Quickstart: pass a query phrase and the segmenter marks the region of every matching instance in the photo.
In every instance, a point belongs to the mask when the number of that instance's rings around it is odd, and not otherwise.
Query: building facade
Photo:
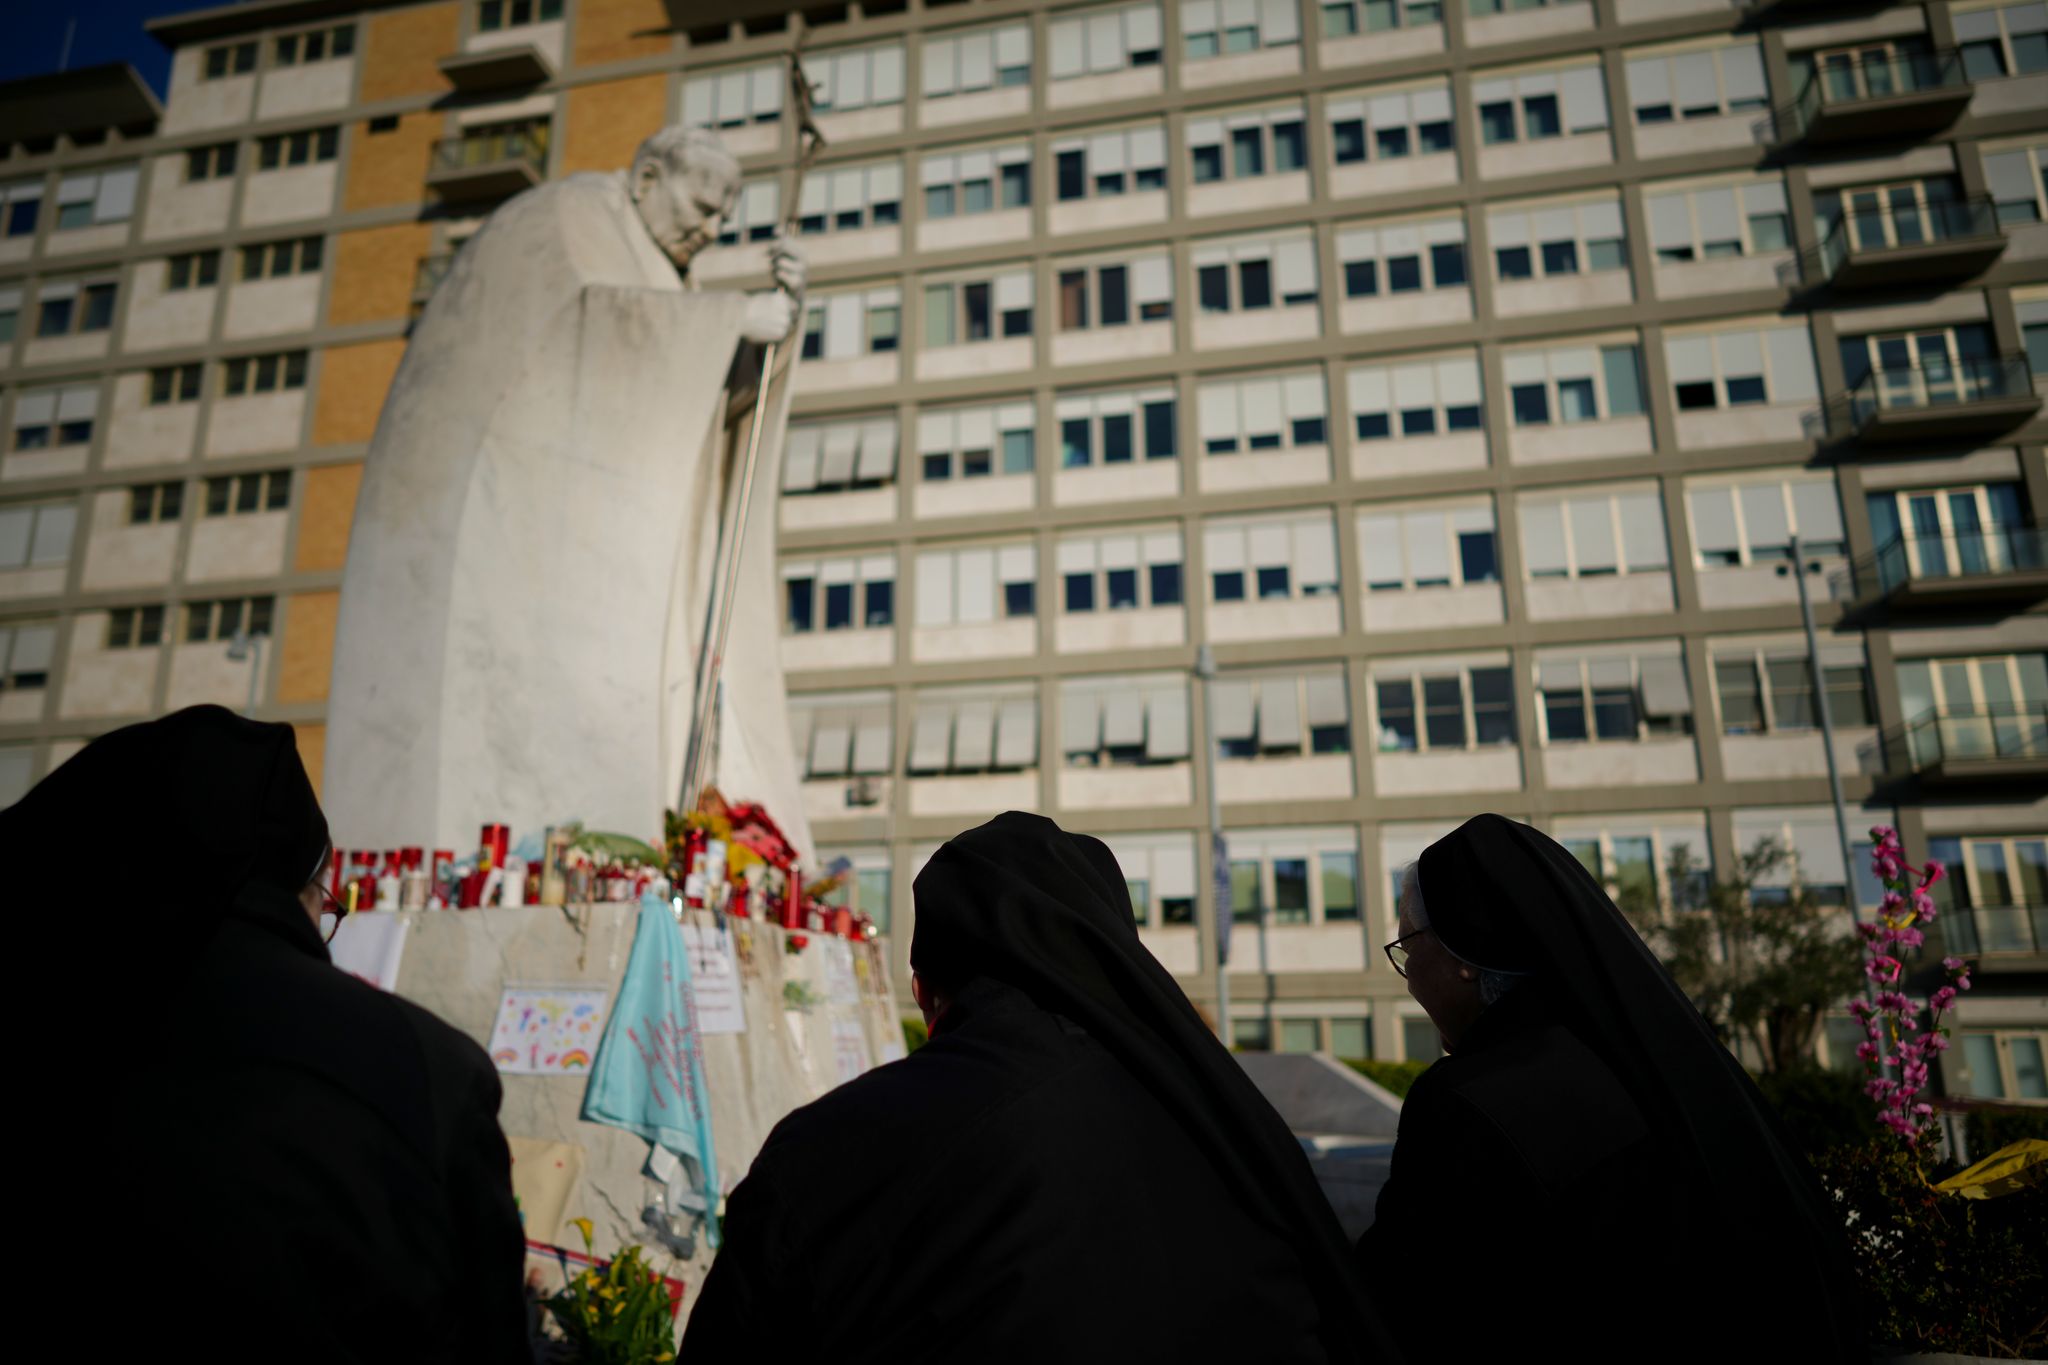
[[[0,800],[16,794],[98,731],[201,699],[292,722],[318,776],[339,579],[362,458],[414,311],[492,204],[547,177],[623,166],[646,131],[676,119],[719,128],[745,171],[734,221],[698,267],[711,284],[757,288],[775,225],[792,212],[812,267],[798,396],[779,476],[784,647],[810,816],[825,854],[852,861],[851,896],[908,943],[914,873],[947,835],[1005,808],[1031,808],[1108,840],[1124,867],[1145,940],[1198,999],[1213,1000],[1202,934],[1230,921],[1230,1024],[1241,1045],[1396,1058],[1434,1055],[1435,1037],[1383,957],[1399,868],[1470,813],[1492,808],[1549,829],[1619,892],[1683,903],[1670,856],[1722,871],[1767,834],[1798,854],[1778,880],[1838,900],[1875,895],[1839,852],[1798,591],[1804,576],[1853,831],[1884,821],[1957,872],[1948,944],[1984,957],[1947,1075],[1952,1089],[2042,1097],[2048,1032],[2048,422],[2048,18],[2039,4],[1684,0],[857,1],[800,7],[649,0],[259,0],[155,22],[175,59],[160,118],[139,89],[55,102],[0,90],[0,664]],[[799,187],[781,61],[799,38],[828,147]],[[1219,792],[1228,867],[1211,873],[1210,786]]]

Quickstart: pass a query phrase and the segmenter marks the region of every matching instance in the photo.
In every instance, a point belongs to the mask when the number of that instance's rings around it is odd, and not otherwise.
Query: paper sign
[[[512,1159],[512,1184],[527,1237],[546,1242],[554,1242],[583,1170],[585,1148],[576,1144],[507,1136]]]
[[[851,947],[844,939],[830,938],[822,940],[822,959],[828,1001],[834,1005],[857,1005],[860,1000],[859,983],[854,971]]]
[[[689,954],[697,1029],[703,1035],[738,1034],[747,1031],[741,985],[730,936],[715,929],[684,921],[680,930]]]
[[[608,992],[602,989],[505,987],[491,1037],[490,1052],[496,1069],[505,1074],[570,1075],[587,1073],[600,1040]]]
[[[837,1083],[843,1084],[863,1074],[869,1068],[864,1030],[857,1020],[834,1019],[831,1030]]]
[[[359,979],[388,992],[395,991],[410,917],[392,913],[367,912],[345,916],[328,950],[334,965]]]

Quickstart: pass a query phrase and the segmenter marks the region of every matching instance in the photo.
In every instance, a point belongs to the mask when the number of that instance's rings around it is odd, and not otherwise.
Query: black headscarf
[[[922,978],[946,988],[987,976],[1020,990],[1041,1007],[1074,1021],[1149,1088],[1208,1156],[1255,1217],[1267,1220],[1299,1255],[1319,1306],[1331,1359],[1391,1361],[1401,1358],[1363,1296],[1342,1231],[1294,1136],[1195,1011],[1180,987],[1138,939],[1123,873],[1109,848],[1094,838],[1067,833],[1042,816],[1010,811],[947,842],[931,859],[913,886],[917,917],[909,960]]]
[[[157,970],[173,970],[196,957],[217,924],[239,905],[290,905],[316,947],[319,939],[293,897],[319,873],[328,847],[328,829],[288,724],[254,722],[210,704],[106,733],[59,767],[0,817],[0,843],[45,871],[75,879],[70,894],[91,893],[104,903],[107,893],[132,912],[101,941],[100,948]]]
[[[1698,1193],[1700,1255],[1743,1270],[1747,1309],[1764,1311],[1756,1294],[1774,1296],[1797,1309],[1790,1321],[1819,1324],[1827,1340],[1782,1343],[1788,1358],[1839,1358],[1860,1345],[1855,1290],[1841,1222],[1767,1101],[1594,878],[1570,852],[1538,830],[1496,814],[1483,814],[1428,847],[1419,859],[1418,878],[1431,929],[1449,952],[1476,966],[1534,974],[1584,1042],[1612,1067],[1642,1108],[1665,1151],[1682,1165]]]

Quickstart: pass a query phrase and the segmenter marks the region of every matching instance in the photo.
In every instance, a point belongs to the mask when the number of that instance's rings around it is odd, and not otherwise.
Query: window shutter
[[[1153,761],[1167,761],[1189,758],[1191,750],[1187,692],[1184,683],[1176,681],[1169,685],[1150,690],[1147,695],[1146,754]]]
[[[784,489],[789,492],[807,491],[816,488],[819,462],[819,429],[815,427],[791,427],[786,437]]]
[[[1809,335],[1803,326],[1768,329],[1762,336],[1770,364],[1770,388],[1772,401],[1779,403],[1793,403],[1815,400],[1818,395],[1818,382]]]
[[[1523,555],[1529,574],[1533,576],[1562,572],[1569,567],[1565,551],[1562,507],[1555,503],[1524,503],[1519,510]]]
[[[949,626],[954,620],[954,557],[952,552],[938,551],[921,554],[916,563],[916,624],[921,627]]]
[[[1447,580],[1450,576],[1450,561],[1445,516],[1440,512],[1415,512],[1406,515],[1404,528],[1407,545],[1407,561],[1414,580]]]
[[[1278,243],[1274,248],[1274,268],[1280,294],[1314,293],[1317,289],[1317,274],[1312,240],[1304,239],[1290,239]]]
[[[1306,680],[1306,719],[1311,727],[1342,725],[1348,722],[1348,705],[1346,676],[1341,672],[1310,674]]]
[[[1572,499],[1566,504],[1571,525],[1573,556],[1579,574],[1595,570],[1615,570],[1618,566],[1611,499],[1605,496]]]
[[[832,777],[845,775],[849,768],[851,729],[848,716],[838,711],[822,710],[816,716],[810,739],[808,758],[809,775],[813,777]]]
[[[958,624],[986,623],[996,618],[995,559],[993,551],[985,549],[964,549],[954,552],[957,568],[957,594],[955,619]]]
[[[1382,413],[1390,409],[1389,374],[1385,368],[1355,369],[1346,374],[1347,394],[1354,414]]]
[[[1368,515],[1361,518],[1359,524],[1360,552],[1367,584],[1400,584],[1404,581],[1403,532],[1401,518],[1391,515]]]
[[[893,728],[889,706],[885,705],[864,709],[856,714],[852,761],[852,769],[855,774],[868,775],[888,773],[892,766]]]
[[[1704,336],[1674,336],[1666,335],[1667,366],[1674,385],[1712,380],[1714,376],[1712,347],[1710,339]]]
[[[1094,753],[1101,745],[1101,695],[1096,691],[1079,688],[1068,688],[1063,691],[1061,702],[1061,740],[1063,753]]]
[[[1297,42],[1300,38],[1299,13],[1296,0],[1264,0],[1263,9],[1262,39],[1265,46],[1273,46]]]
[[[1735,520],[1733,490],[1726,488],[1706,488],[1692,491],[1688,499],[1692,516],[1695,547],[1703,554],[1723,554],[1739,550],[1740,544]]]
[[[1620,495],[1617,500],[1626,566],[1632,573],[1669,568],[1669,553],[1660,498],[1653,492]]]
[[[1286,376],[1282,383],[1284,407],[1289,420],[1320,418],[1326,414],[1322,376],[1316,372]]]
[[[1085,49],[1091,36],[1090,21],[1083,18],[1055,20],[1049,30],[1049,53],[1050,75],[1053,80],[1073,78],[1085,73],[1088,66]]]
[[[101,223],[124,221],[132,215],[136,194],[139,172],[134,166],[104,172],[100,175],[95,205],[95,221]]]
[[[982,771],[994,767],[995,707],[993,701],[969,698],[956,703],[951,765],[954,772]]]
[[[1209,683],[1216,736],[1221,741],[1239,741],[1251,739],[1254,733],[1254,702],[1252,685],[1248,680],[1218,679]]]
[[[996,766],[1007,769],[1036,768],[1038,760],[1038,706],[1035,698],[1011,698],[1002,701],[997,714]]]
[[[1293,674],[1284,677],[1264,679],[1260,685],[1259,740],[1261,749],[1300,748],[1302,740],[1298,677]]]
[[[1698,216],[1702,241],[1707,242],[1739,240],[1741,233],[1735,193],[1732,188],[1698,190],[1693,197]]]
[[[1162,47],[1161,24],[1161,14],[1157,3],[1147,3],[1132,6],[1124,11],[1127,38],[1131,49],[1138,51],[1154,50]]]
[[[1292,529],[1293,566],[1296,580],[1296,587],[1334,585],[1338,582],[1337,559],[1333,522],[1327,515],[1318,515],[1298,521]]]
[[[888,480],[894,475],[899,444],[898,424],[893,416],[868,421],[861,428],[860,451],[856,471],[857,477],[864,481]]]
[[[1163,254],[1137,258],[1131,264],[1131,290],[1136,301],[1141,304],[1171,302],[1171,283],[1170,258]]]
[[[1677,104],[1684,109],[1711,107],[1718,108],[1721,103],[1718,88],[1714,55],[1711,51],[1683,53],[1672,60],[1673,78]]]
[[[1273,379],[1254,379],[1241,382],[1240,389],[1242,398],[1244,430],[1248,436],[1276,435],[1282,432],[1280,381]]]
[[[1782,484],[1774,483],[1747,486],[1740,489],[1739,494],[1747,542],[1752,549],[1769,546],[1781,546],[1788,543],[1790,532]]]
[[[1845,538],[1834,482],[1793,483],[1791,491],[1797,530],[1803,541],[1811,542],[1839,542]]]
[[[1607,128],[1609,120],[1602,71],[1597,67],[1583,67],[1564,72],[1559,81],[1564,122],[1568,133],[1578,133]],[[1524,94],[1528,93],[1528,78],[1524,78]]]
[[[1626,66],[1626,76],[1632,108],[1640,109],[1646,107],[1669,104],[1671,99],[1668,59],[1660,57],[1629,61]]]
[[[1692,702],[1682,659],[1675,656],[1650,656],[1640,660],[1640,695],[1645,714],[1652,717],[1674,717],[1692,714]]]
[[[954,709],[950,703],[928,698],[917,700],[911,749],[909,755],[908,768],[911,773],[941,773],[947,768]]]
[[[860,436],[860,428],[851,424],[839,423],[826,428],[823,434],[820,481],[829,485],[841,485],[852,481]]]
[[[1652,242],[1657,249],[1678,249],[1693,246],[1693,238],[1688,193],[1681,192],[1650,197],[1647,202]]]
[[[1745,42],[1720,50],[1720,61],[1722,80],[1726,96],[1731,103],[1767,99],[1767,86],[1760,46],[1757,42]]]
[[[1110,72],[1122,68],[1127,61],[1123,30],[1119,14],[1113,13],[1093,15],[1088,21],[1087,42],[1087,69],[1093,72]]]
[[[1477,358],[1468,356],[1450,358],[1438,361],[1435,366],[1439,400],[1447,406],[1474,405],[1480,403],[1480,373]]]
[[[1132,687],[1118,687],[1108,692],[1103,702],[1103,746],[1108,747],[1125,747],[1141,745],[1145,742],[1145,706],[1143,693]]]
[[[855,294],[842,294],[826,299],[825,356],[829,359],[849,359],[861,354],[863,311],[861,296]]]

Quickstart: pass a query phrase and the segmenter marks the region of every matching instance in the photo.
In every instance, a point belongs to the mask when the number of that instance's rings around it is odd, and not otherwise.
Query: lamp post
[[[229,644],[226,657],[233,662],[251,660],[248,694],[244,710],[244,716],[253,717],[257,705],[261,678],[263,644],[269,638],[265,632],[250,633],[246,628],[237,628]]]
[[[1207,771],[1206,787],[1213,913],[1206,940],[1205,962],[1211,972],[1218,1014],[1216,1026],[1219,1038],[1227,1048],[1233,1042],[1226,971],[1229,927],[1228,866],[1220,817],[1219,766],[1214,735],[1214,689],[1216,666],[1212,649],[1206,643],[1198,648],[1193,674],[1202,683],[1201,740]]]

